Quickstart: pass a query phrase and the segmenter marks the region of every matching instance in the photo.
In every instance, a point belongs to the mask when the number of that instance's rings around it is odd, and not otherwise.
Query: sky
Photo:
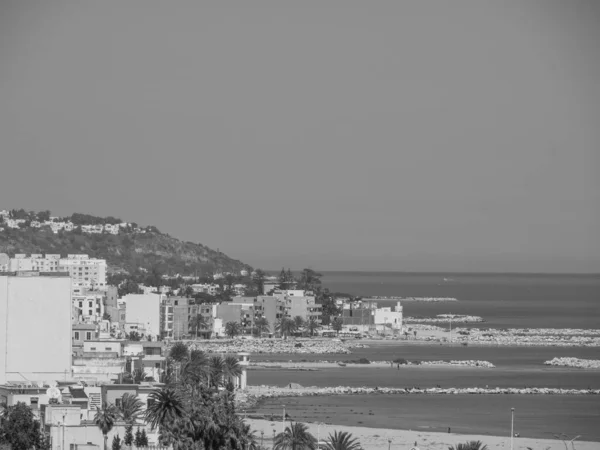
[[[0,208],[50,209],[57,216],[80,212],[154,225],[175,237],[207,245],[255,267],[330,270],[542,272],[600,272],[600,2],[539,0],[375,1],[126,1],[1,1],[0,10]]]

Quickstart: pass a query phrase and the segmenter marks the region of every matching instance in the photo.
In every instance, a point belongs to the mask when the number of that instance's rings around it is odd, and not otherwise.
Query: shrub
[[[421,361],[416,360],[411,363],[415,365],[420,365],[421,363]]]
[[[408,361],[406,359],[402,358],[397,358],[392,362],[394,363],[402,365],[407,365],[408,363]]]

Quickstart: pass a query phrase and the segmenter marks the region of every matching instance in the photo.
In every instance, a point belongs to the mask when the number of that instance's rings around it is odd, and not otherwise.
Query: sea
[[[456,297],[456,302],[402,302],[404,316],[431,316],[448,313],[481,316],[486,322],[473,325],[482,328],[559,328],[600,329],[600,275],[428,273],[372,272],[323,272],[322,285],[331,291],[366,297]],[[369,344],[369,348],[357,349],[350,355],[255,355],[259,360],[312,361],[320,360],[341,361],[364,358],[374,361],[390,360],[400,357],[413,361],[438,360],[485,360],[494,363],[496,369],[409,366],[402,368],[337,368],[309,371],[274,369],[251,370],[248,375],[249,384],[284,386],[292,381],[304,386],[435,387],[544,387],[578,389],[600,389],[600,370],[587,370],[546,366],[543,362],[556,357],[575,357],[585,359],[600,359],[600,348],[562,347],[492,347],[445,345],[420,345],[404,341]],[[336,424],[430,431],[444,431],[449,427],[460,433],[501,435],[506,433],[511,406],[517,410],[519,436],[549,438],[561,433],[581,435],[580,440],[600,441],[600,396],[590,395],[567,396],[545,395],[477,395],[423,396],[365,395],[357,396],[303,397],[285,400],[288,410],[297,420],[326,422],[333,429]],[[282,399],[272,399],[261,403],[253,412],[269,416],[279,410]],[[393,306],[397,300],[378,299],[379,306]]]

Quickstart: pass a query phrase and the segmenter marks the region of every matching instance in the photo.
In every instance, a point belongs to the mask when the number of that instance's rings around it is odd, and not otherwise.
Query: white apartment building
[[[125,311],[126,320],[125,325],[125,330],[134,329],[146,335],[157,336],[160,334],[160,322],[161,294],[129,294],[123,297],[126,306]]]
[[[72,288],[76,290],[83,290],[80,288],[103,290],[107,287],[106,277],[107,267],[106,260],[102,259],[94,259],[85,254],[73,254],[67,255],[67,258],[61,258],[59,254],[33,254],[29,256],[25,254],[16,254],[14,258],[11,258],[7,265],[0,267],[0,271],[11,272],[27,271],[48,272],[67,272],[71,278],[72,282]]]

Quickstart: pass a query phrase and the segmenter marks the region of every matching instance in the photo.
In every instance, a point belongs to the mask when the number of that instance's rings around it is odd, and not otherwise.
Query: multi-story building
[[[89,292],[82,295],[73,295],[72,298],[73,304],[79,311],[79,322],[97,322],[102,319],[104,312],[104,294],[97,292],[95,293]]]
[[[71,374],[72,337],[71,324],[72,303],[71,298],[71,279],[63,274],[41,274],[37,272],[25,272],[14,274],[0,274],[0,385],[10,381],[22,382],[27,381],[62,380]]]
[[[402,330],[403,320],[403,308],[399,301],[394,308],[390,307],[377,308],[377,304],[364,302],[360,304],[354,304],[350,303],[344,304],[342,311],[342,319],[344,328],[350,331],[380,331],[393,330],[398,331]]]
[[[284,299],[271,296],[259,296],[257,297],[234,297],[231,302],[223,303],[217,307],[217,317],[222,319],[224,325],[229,321],[236,321],[243,325],[246,332],[249,332],[254,326],[254,322],[259,318],[266,318],[269,324],[269,333],[274,333],[276,324],[281,318],[290,316],[289,311],[289,307]]]
[[[161,328],[160,323],[161,295],[157,294],[129,294],[123,297],[126,306],[125,311],[126,317],[125,330],[135,330],[146,336],[150,336],[155,337],[159,336]]]
[[[103,290],[107,288],[106,277],[107,265],[105,259],[93,259],[84,254],[69,254],[66,259],[60,259],[59,264],[59,271],[63,271],[68,272],[73,282],[73,287],[80,287],[88,289],[96,289]]]
[[[86,289],[98,289],[103,290],[107,288],[106,277],[106,260],[89,258],[89,256],[84,254],[73,254],[67,255],[67,258],[62,258],[57,254],[33,254],[29,256],[25,254],[16,254],[14,258],[11,258],[4,270],[9,272],[32,271],[52,273],[67,272],[73,281],[72,286],[75,291]],[[4,267],[0,267],[1,272]]]
[[[306,322],[312,320],[316,320],[319,324],[321,323],[322,309],[322,305],[316,303],[316,298],[311,296],[309,297],[292,296],[290,297],[286,297],[286,304],[288,307],[288,313],[293,318],[300,316]]]

